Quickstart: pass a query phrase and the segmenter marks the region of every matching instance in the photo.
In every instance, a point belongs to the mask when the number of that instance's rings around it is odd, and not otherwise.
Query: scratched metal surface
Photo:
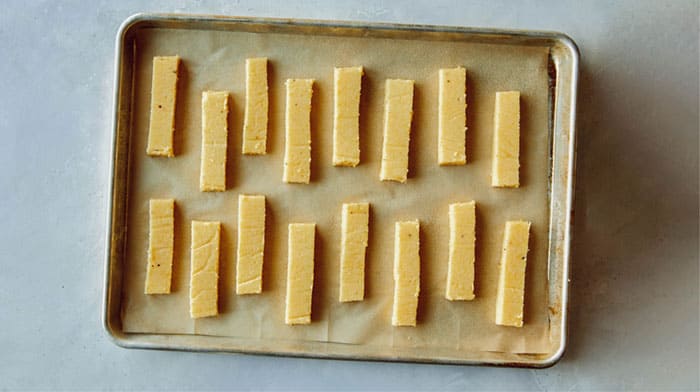
[[[488,31],[461,28],[381,24],[367,25],[350,22],[332,22],[214,17],[198,15],[141,14],[126,20],[117,35],[115,89],[113,165],[110,170],[113,179],[107,235],[105,278],[104,327],[114,342],[127,348],[154,348],[193,351],[239,352],[325,358],[364,359],[435,363],[532,367],[548,367],[559,360],[566,347],[566,333],[570,239],[570,222],[574,181],[575,115],[579,52],[570,38],[556,33]],[[134,40],[140,30],[152,28],[197,30],[254,31],[269,34],[275,33],[374,37],[378,36],[394,39],[428,40],[432,37],[492,44],[506,44],[512,47],[534,45],[549,49],[550,101],[548,113],[552,144],[549,157],[551,182],[547,185],[549,204],[547,271],[547,297],[548,350],[538,354],[516,354],[486,350],[445,352],[428,348],[414,351],[377,348],[374,344],[355,345],[327,342],[295,341],[287,347],[282,340],[216,336],[146,333],[127,333],[128,329],[121,326],[124,313],[122,301],[126,296],[124,284],[128,262],[127,253],[128,210],[135,195],[128,190],[128,177],[137,175],[133,158],[134,97],[133,58],[139,50]]]

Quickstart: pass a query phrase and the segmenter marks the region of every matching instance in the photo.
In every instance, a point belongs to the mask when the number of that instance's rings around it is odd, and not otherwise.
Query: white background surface
[[[40,388],[197,389],[243,388],[262,389],[497,389],[502,390],[699,389],[698,268],[698,1],[504,1],[452,2],[316,1],[235,1],[203,2],[78,1],[66,2],[4,1],[0,9],[0,315],[0,389]],[[555,30],[570,34],[579,45],[582,55],[578,117],[579,151],[570,312],[570,346],[562,362],[548,370],[530,370],[296,359],[256,356],[125,350],[112,345],[101,329],[102,278],[111,119],[114,38],[119,24],[132,13],[165,11]]]

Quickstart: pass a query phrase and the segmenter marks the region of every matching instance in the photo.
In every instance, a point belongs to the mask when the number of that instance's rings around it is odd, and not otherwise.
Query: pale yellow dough
[[[420,289],[420,257],[419,253],[420,243],[419,237],[420,227],[419,221],[410,221],[396,222],[395,227],[394,262],[393,274],[394,280],[394,292],[392,322],[392,326],[416,326],[416,320],[418,300]]]
[[[220,222],[192,221],[191,232],[191,264],[190,287],[190,317],[195,318],[214,316],[218,314],[218,289],[220,242]]]
[[[200,177],[200,191],[225,191],[226,187],[226,164],[228,136],[228,132],[229,92],[207,91],[202,94],[202,137],[201,154]]]
[[[509,91],[507,92],[497,92],[495,102],[493,152],[492,181],[492,186],[497,187],[519,187],[520,126],[520,91]]]
[[[246,99],[243,129],[242,148],[242,154],[255,154],[257,155],[266,153],[268,119],[269,106],[267,69],[268,65],[268,58],[250,58],[246,60]]]
[[[449,253],[446,292],[445,297],[450,300],[471,300],[475,298],[474,287],[475,271],[474,267],[475,259],[475,245],[476,237],[475,232],[476,217],[475,213],[476,205],[474,201],[463,203],[455,203],[449,205]]]
[[[315,230],[315,223],[293,223],[288,225],[288,262],[286,296],[285,324],[309,324],[311,320],[311,306],[314,276]]]
[[[369,203],[344,203],[342,207],[341,238],[340,269],[340,277],[339,298],[340,302],[360,301],[364,300],[365,271],[365,259],[368,242]]]
[[[495,322],[499,325],[518,327],[523,327],[524,290],[530,226],[530,222],[520,221],[506,221],[503,243],[503,250],[500,263],[497,297],[496,302],[496,315]]]
[[[287,79],[286,84],[285,151],[283,181],[287,183],[304,183],[308,184],[310,180],[311,144],[310,115],[314,79]]]
[[[180,56],[157,56],[153,58],[153,67],[151,93],[151,102],[149,130],[147,148],[147,154],[151,156],[161,156],[170,157],[174,156],[173,138],[177,92],[178,73],[180,62]]]
[[[172,269],[174,238],[174,199],[151,199],[149,202],[149,238],[148,259],[145,286],[145,294],[169,294],[171,291]]]
[[[382,155],[380,174],[380,180],[389,181],[406,182],[408,169],[408,159],[411,124],[413,113],[414,80],[388,79],[385,85],[384,112]]]
[[[357,166],[360,161],[359,130],[359,113],[363,67],[354,67],[334,68],[334,116],[333,139],[333,166]]]
[[[439,69],[438,119],[438,164],[443,165],[464,165],[466,161],[465,143],[466,131],[466,70],[462,67],[448,69]]]
[[[236,282],[236,294],[257,294],[262,292],[262,277],[265,241],[265,195],[239,195],[238,202],[238,228]]]

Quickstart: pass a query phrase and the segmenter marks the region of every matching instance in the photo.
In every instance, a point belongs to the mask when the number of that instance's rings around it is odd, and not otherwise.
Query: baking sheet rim
[[[112,142],[110,153],[111,159],[109,174],[108,192],[104,287],[102,322],[104,331],[116,345],[127,348],[158,349],[203,352],[215,351],[301,357],[433,363],[527,367],[545,368],[556,364],[565,352],[567,340],[567,315],[571,230],[571,217],[573,213],[573,193],[575,177],[575,147],[576,143],[575,122],[576,97],[578,81],[579,51],[574,41],[566,35],[556,32],[489,29],[427,25],[398,24],[289,19],[181,14],[151,14],[139,13],[129,17],[121,24],[116,37],[115,61]],[[113,257],[115,237],[114,229],[117,147],[120,125],[120,114],[122,90],[122,62],[125,38],[130,30],[145,22],[177,22],[183,23],[249,23],[294,26],[312,26],[328,28],[361,28],[381,30],[470,34],[485,37],[493,37],[549,40],[561,46],[569,57],[570,69],[568,91],[561,92],[559,82],[555,85],[552,132],[554,137],[558,131],[567,131],[556,126],[559,121],[568,129],[568,137],[564,153],[565,162],[560,162],[567,170],[565,179],[563,200],[557,200],[558,205],[563,204],[565,213],[559,218],[564,221],[558,222],[561,230],[561,262],[560,319],[560,336],[558,349],[545,359],[502,360],[485,361],[443,358],[434,360],[413,357],[379,356],[370,355],[356,356],[325,352],[261,351],[230,348],[206,348],[180,344],[162,344],[139,340],[152,334],[125,334],[114,325],[111,315],[112,310],[113,272]],[[553,230],[554,217],[551,213],[550,236]],[[129,335],[140,336],[136,341],[128,339]],[[517,357],[527,357],[521,354],[502,353]],[[560,105],[565,105],[569,108],[560,113]],[[550,210],[554,211],[554,199],[550,203]],[[554,168],[554,155],[557,151],[552,152],[552,167]],[[552,189],[555,183],[554,173],[552,173]],[[568,102],[559,102],[562,98],[568,98]],[[337,343],[327,342],[324,345],[332,345]],[[562,71],[558,69],[557,80]]]

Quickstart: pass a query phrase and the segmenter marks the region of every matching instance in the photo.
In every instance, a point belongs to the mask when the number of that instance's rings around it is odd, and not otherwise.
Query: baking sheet
[[[516,353],[547,353],[551,351],[547,299],[548,186],[550,169],[549,98],[546,47],[497,45],[466,42],[295,35],[225,31],[142,29],[135,38],[135,66],[126,252],[123,277],[122,322],[123,332],[228,336],[311,347],[316,342],[333,342],[359,345],[358,353],[372,354],[387,346],[395,350],[416,348],[434,353],[489,351]],[[389,78],[416,79],[409,176],[407,184],[385,183],[378,180],[381,151],[384,79]],[[223,224],[220,281],[220,317],[192,320],[188,314],[189,222],[194,219],[220,220]],[[525,324],[522,329],[494,325],[497,274],[504,221],[524,218],[533,222],[526,279]],[[284,139],[284,79],[315,77],[312,119],[312,184],[306,185],[285,184],[281,182]],[[284,324],[287,223],[317,221],[317,244],[312,325],[291,327]],[[267,223],[263,294],[255,296],[234,295],[237,198],[239,193],[261,193],[267,195]],[[200,121],[201,91],[211,89],[232,91],[227,193],[200,193],[198,187],[201,134]],[[176,125],[176,158],[170,159],[149,158],[146,154],[152,56],[175,54],[183,58]],[[437,166],[437,69],[459,65],[467,67],[468,165],[453,167]],[[391,327],[393,240],[394,221],[416,218],[421,220],[421,292],[416,329]],[[447,263],[447,209],[449,202],[477,200],[477,229],[476,300],[452,303],[444,298]],[[365,302],[346,304],[338,303],[339,231],[341,203],[350,201],[368,201],[372,204]],[[333,66],[364,65],[361,113],[361,165],[355,168],[332,167],[332,98]],[[497,189],[490,187],[492,117],[495,91],[518,89],[522,94],[521,189]],[[176,198],[176,237],[172,295],[148,297],[142,293],[146,267],[148,199],[159,197]],[[245,57],[269,56],[270,122],[267,156],[241,156],[240,151],[244,95]]]

